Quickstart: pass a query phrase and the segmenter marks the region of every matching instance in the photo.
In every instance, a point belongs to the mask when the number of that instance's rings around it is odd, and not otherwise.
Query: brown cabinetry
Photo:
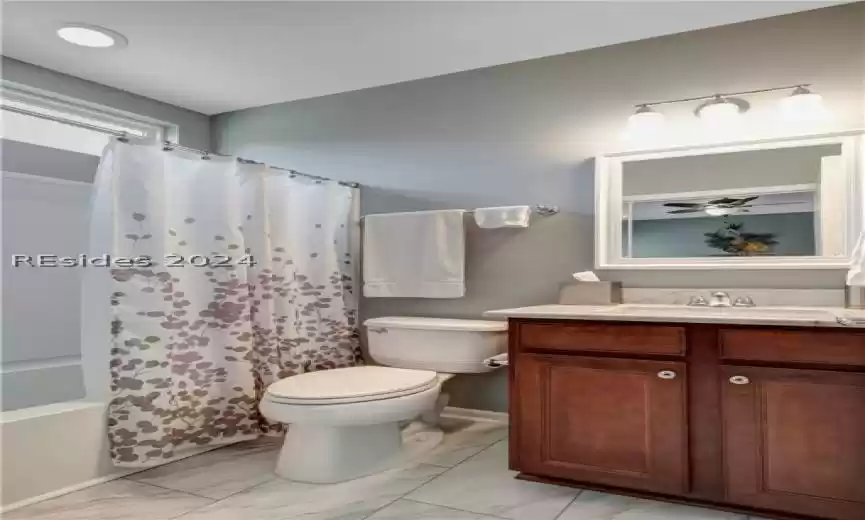
[[[686,491],[687,480],[686,379],[685,362],[670,362],[539,355],[527,354],[519,358],[516,378],[521,390],[519,397],[525,426],[519,436],[522,468],[528,472],[646,490],[677,493]]]
[[[735,503],[847,520],[862,520],[865,516],[865,374],[840,373],[823,371],[744,367],[723,367],[723,415],[727,497]]]
[[[865,334],[861,331],[675,324],[590,322],[513,319],[511,325],[511,466],[527,478],[714,506],[769,517],[865,520]]]

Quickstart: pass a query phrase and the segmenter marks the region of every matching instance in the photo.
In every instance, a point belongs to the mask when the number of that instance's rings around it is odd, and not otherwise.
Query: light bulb
[[[787,121],[806,122],[821,120],[826,114],[823,104],[821,95],[813,92],[803,86],[797,86],[791,95],[780,100],[779,104],[783,116]]]
[[[75,23],[77,24],[64,24],[61,28],[57,30],[57,35],[64,40],[70,43],[84,47],[97,48],[123,47],[127,44],[127,40],[123,35],[111,30],[96,26]]]
[[[732,214],[732,210],[728,208],[713,207],[709,207],[704,210],[708,215],[713,216],[722,216]]]
[[[741,119],[740,108],[734,103],[717,95],[713,100],[709,102],[700,108],[698,113],[701,121],[714,128],[724,129],[738,124]]]
[[[641,105],[634,114],[629,117],[627,133],[629,137],[647,137],[656,136],[663,129],[665,122],[664,115],[651,109],[649,106]]]

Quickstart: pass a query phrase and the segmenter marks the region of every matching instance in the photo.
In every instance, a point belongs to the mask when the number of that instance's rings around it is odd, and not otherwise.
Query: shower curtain
[[[309,371],[348,366],[360,361],[352,257],[356,189],[225,158],[202,159],[199,155],[165,150],[158,146],[113,141],[105,150],[97,177],[92,247],[111,254],[110,282],[111,332],[110,378],[112,396],[107,415],[112,458],[117,466],[144,467],[164,463],[195,447],[233,442],[280,431],[281,425],[268,423],[257,410],[267,385],[278,379]]]

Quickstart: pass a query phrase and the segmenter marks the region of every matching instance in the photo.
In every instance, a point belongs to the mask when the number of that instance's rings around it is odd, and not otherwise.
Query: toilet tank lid
[[[376,327],[400,329],[439,330],[478,332],[486,332],[507,331],[508,323],[504,321],[453,319],[422,317],[380,317],[366,320],[364,324],[368,327]]]

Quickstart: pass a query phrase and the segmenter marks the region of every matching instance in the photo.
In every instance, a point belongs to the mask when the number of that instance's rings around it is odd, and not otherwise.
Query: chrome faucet
[[[708,307],[709,305],[708,301],[702,296],[693,296],[687,305],[694,307]]]
[[[708,305],[710,307],[731,307],[732,305],[731,299],[728,293],[721,291],[712,293],[711,298]]]
[[[719,291],[711,294],[708,300],[702,296],[692,296],[687,306],[696,307],[757,307],[751,296],[742,296],[736,297],[734,301],[727,292]]]
[[[733,302],[732,307],[756,307],[756,304],[750,296],[746,296],[742,297],[741,296],[736,298]]]

